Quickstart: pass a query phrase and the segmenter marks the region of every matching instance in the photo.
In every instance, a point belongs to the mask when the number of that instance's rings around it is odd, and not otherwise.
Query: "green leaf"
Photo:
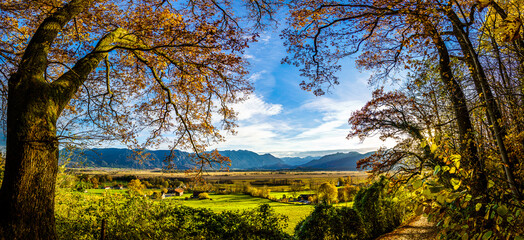
[[[416,180],[413,184],[413,187],[416,189],[420,188],[422,185],[422,180],[418,179],[420,180]]]
[[[422,214],[423,212],[423,206],[421,205],[422,206],[418,206],[415,211],[415,214],[418,215]]]
[[[461,180],[454,178],[452,178],[451,181],[450,181],[452,185],[454,190],[456,190],[460,187],[461,183]]]
[[[477,203],[475,206],[475,210],[478,211],[481,209],[482,205],[482,203]]]
[[[440,192],[443,188],[444,187],[438,186],[434,187],[430,187],[428,188],[431,193],[436,193]]]
[[[491,237],[492,233],[492,231],[489,231],[485,233],[484,234],[482,237],[483,240],[487,240]]]
[[[472,197],[472,195],[468,194],[467,193],[464,200],[468,202],[471,201]]]
[[[505,216],[508,212],[508,210],[506,206],[502,205],[500,206],[496,209],[497,213],[501,216]]]
[[[436,175],[441,171],[441,167],[442,166],[438,165],[434,168],[434,173],[432,174]]]
[[[446,199],[446,196],[448,195],[440,194],[437,196],[437,200],[440,204],[444,204]]]
[[[513,239],[516,240],[524,240],[524,237],[522,236],[517,236]]]
[[[464,233],[466,234],[462,235],[462,239],[465,240],[469,240],[469,236],[468,233]]]
[[[488,183],[488,188],[490,188],[494,186],[494,182],[491,180],[489,180]]]
[[[442,226],[447,227],[448,226],[450,221],[451,221],[451,217],[449,216],[447,217],[446,217],[444,221],[444,225]]]

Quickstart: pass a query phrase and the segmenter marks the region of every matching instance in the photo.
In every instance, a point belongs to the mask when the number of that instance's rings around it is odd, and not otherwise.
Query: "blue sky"
[[[346,59],[342,62],[343,70],[337,74],[341,83],[324,96],[317,97],[312,93],[300,89],[299,84],[303,79],[299,74],[299,69],[293,66],[281,64],[281,59],[286,56],[286,50],[279,36],[280,30],[275,30],[261,35],[258,42],[251,45],[244,55],[250,62],[250,79],[253,83],[255,88],[254,92],[247,101],[234,106],[239,118],[237,131],[237,135],[226,134],[226,141],[211,147],[221,150],[245,149],[261,153],[272,153],[278,156],[304,156],[299,152],[312,151],[343,151],[356,150],[362,152],[374,150],[385,144],[377,138],[372,138],[360,143],[359,139],[346,139],[350,127],[347,122],[351,112],[361,108],[371,97],[371,89],[366,85],[371,72],[361,72],[354,67],[354,59],[350,58]]]

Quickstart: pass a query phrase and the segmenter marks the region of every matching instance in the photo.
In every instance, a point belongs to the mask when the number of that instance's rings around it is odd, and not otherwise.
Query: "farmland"
[[[77,193],[88,199],[100,199],[108,195],[128,195],[128,182],[121,179],[140,179],[144,186],[140,193],[146,196],[153,196],[155,192],[159,192],[163,189],[154,185],[155,181],[165,181],[163,185],[169,188],[176,188],[174,181],[177,185],[184,184],[187,192],[181,196],[168,197],[160,201],[170,204],[177,204],[194,208],[205,208],[217,213],[225,211],[240,211],[254,209],[263,204],[268,204],[274,212],[287,217],[287,227],[283,228],[286,233],[293,235],[295,226],[313,211],[314,205],[296,202],[296,197],[302,194],[314,194],[321,183],[328,182],[336,183],[342,179],[355,184],[365,182],[367,175],[362,172],[332,172],[328,171],[316,172],[273,172],[267,171],[207,172],[202,175],[204,181],[198,182],[192,182],[192,176],[185,173],[164,173],[160,171],[143,171],[120,169],[116,170],[98,169],[77,169],[67,174],[87,182],[86,189]],[[203,190],[209,193],[209,199],[192,198],[192,190]],[[258,196],[246,194],[247,188],[268,192],[265,196]],[[116,189],[103,189],[107,186],[115,186],[122,185],[124,190]],[[96,189],[91,182],[96,178],[105,180],[97,180]],[[227,189],[226,193],[217,193],[218,189]],[[340,203],[340,206],[351,206],[353,203]],[[299,182],[299,189],[292,189],[292,185],[296,186]],[[74,189],[77,182],[69,185]],[[104,179],[113,179],[113,181],[108,181]],[[149,187],[145,188],[147,183]],[[61,205],[56,207],[60,209]],[[161,200],[153,200],[157,202]]]

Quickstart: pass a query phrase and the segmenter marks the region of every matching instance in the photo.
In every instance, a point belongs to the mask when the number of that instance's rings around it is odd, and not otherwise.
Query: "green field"
[[[286,232],[293,234],[295,226],[312,212],[314,207],[313,205],[293,204],[289,204],[271,201],[267,199],[254,197],[243,194],[233,194],[227,195],[209,194],[212,200],[202,200],[194,199],[184,200],[185,196],[169,198],[165,199],[168,201],[175,201],[189,207],[198,208],[208,208],[214,211],[219,212],[226,210],[240,210],[256,208],[261,204],[269,204],[276,213],[282,214],[288,217],[288,225],[286,229]]]
[[[230,211],[252,209],[257,207],[262,204],[269,204],[276,213],[284,215],[288,217],[288,227],[285,229],[287,233],[293,234],[296,225],[313,211],[314,205],[275,202],[264,198],[254,197],[244,194],[233,194],[223,195],[210,193],[209,195],[212,200],[186,199],[184,198],[192,196],[188,194],[176,197],[170,197],[163,200],[164,201],[172,201],[193,208],[207,208],[217,212],[228,210]],[[100,196],[106,191],[113,193],[119,193],[126,194],[126,190],[115,190],[93,189],[88,189],[86,194],[96,196]],[[270,195],[277,198],[281,198],[284,193],[287,196],[291,196],[291,193],[287,192],[274,192]],[[312,191],[302,191],[297,194],[309,193]],[[154,191],[152,190],[146,190],[145,192]]]
[[[166,201],[194,208],[204,208],[209,209],[215,212],[230,211],[239,211],[257,208],[262,204],[269,204],[275,213],[284,215],[288,218],[286,232],[292,235],[297,224],[310,215],[314,208],[314,205],[309,205],[296,202],[284,203],[274,200],[277,199],[282,199],[284,195],[288,198],[297,197],[302,194],[312,194],[316,188],[325,182],[335,182],[340,178],[346,179],[347,176],[351,176],[351,180],[357,183],[364,182],[366,174],[358,172],[226,172],[214,172],[205,176],[209,181],[204,183],[200,183],[200,187],[207,187],[207,189],[213,189],[209,195],[211,199],[200,200],[191,198],[192,194],[187,192],[183,196],[175,197],[169,197],[161,201]],[[101,198],[104,192],[115,194],[127,194],[127,189],[121,190],[114,189],[108,190],[99,188],[97,189],[86,189],[84,194],[95,199]],[[155,172],[145,171],[140,172],[133,172],[119,173],[125,176],[131,175],[138,178],[142,177],[143,182],[147,181],[146,177],[162,177],[160,178],[174,177],[175,174],[159,174]],[[260,190],[269,190],[269,195],[268,199],[249,195],[241,193],[246,187],[253,188]],[[277,181],[283,181],[285,180],[302,183],[301,190],[293,193],[290,185],[279,185]],[[161,190],[157,188],[141,189],[143,195],[149,196]],[[95,174],[110,175],[115,179],[118,175],[108,172],[100,171]],[[226,189],[228,194],[217,194],[213,192],[220,188]],[[340,203],[335,206],[347,206],[351,207],[353,203]],[[100,183],[101,186],[114,186],[116,180],[109,184],[105,183]],[[121,184],[126,188],[127,182]],[[175,186],[168,186],[171,188],[177,187]],[[256,180],[258,184],[253,184]],[[268,185],[264,184],[266,181]]]

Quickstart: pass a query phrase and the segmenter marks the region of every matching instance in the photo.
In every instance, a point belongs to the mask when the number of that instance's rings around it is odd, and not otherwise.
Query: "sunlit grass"
[[[313,205],[293,204],[289,204],[271,201],[267,199],[254,197],[243,194],[234,194],[226,195],[210,194],[211,200],[202,200],[194,199],[184,200],[186,195],[178,197],[168,198],[169,201],[176,201],[186,206],[197,208],[208,208],[214,211],[219,212],[227,210],[233,211],[236,210],[242,210],[256,208],[262,204],[269,204],[276,213],[284,215],[288,217],[288,225],[285,231],[293,235],[295,226],[312,212],[314,207]]]

